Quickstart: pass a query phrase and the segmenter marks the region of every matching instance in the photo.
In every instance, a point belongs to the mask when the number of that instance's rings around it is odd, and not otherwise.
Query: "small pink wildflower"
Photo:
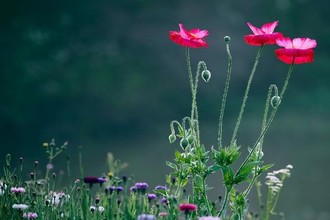
[[[166,212],[160,212],[159,215],[159,217],[164,217],[168,216],[168,213]]]
[[[197,205],[188,203],[183,203],[182,205],[181,203],[179,207],[180,211],[188,212],[192,211],[196,211],[197,209]]]
[[[25,192],[25,188],[21,187],[11,187],[10,191],[13,193],[19,194],[20,193],[24,193]]]
[[[38,217],[37,213],[27,212],[29,213],[23,213],[23,218],[32,219],[36,219]]]

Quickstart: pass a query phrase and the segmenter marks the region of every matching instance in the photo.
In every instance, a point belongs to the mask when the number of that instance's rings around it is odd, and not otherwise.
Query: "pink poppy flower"
[[[186,30],[182,24],[179,24],[180,29],[179,33],[178,31],[170,31],[170,39],[174,42],[181,45],[182,46],[186,47],[195,48],[207,47],[209,45],[202,39],[205,38],[209,34],[207,30],[193,29],[189,31]]]
[[[258,28],[254,26],[250,23],[248,22],[247,24],[252,31],[253,33],[254,34],[246,35],[244,38],[247,44],[254,46],[260,46],[266,44],[274,44],[276,43],[276,39],[281,38],[283,37],[282,33],[278,32],[275,32],[274,34],[274,30],[278,24],[278,21],[273,21],[275,22],[265,24],[260,28]]]
[[[287,38],[277,39],[276,41],[277,45],[285,48],[276,49],[275,53],[278,58],[285,63],[290,64],[298,64],[309,63],[313,62],[314,58],[314,53],[313,49],[317,46],[316,40],[315,40],[308,38],[294,38],[292,41],[290,38],[286,37]]]

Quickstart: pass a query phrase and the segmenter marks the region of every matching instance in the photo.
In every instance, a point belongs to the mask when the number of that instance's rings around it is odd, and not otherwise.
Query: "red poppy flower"
[[[196,211],[197,209],[197,205],[188,203],[182,203],[184,204],[180,204],[179,208],[181,212],[182,211],[187,212],[192,211]]]
[[[183,46],[186,47],[195,48],[206,47],[209,45],[202,39],[205,38],[209,34],[207,30],[193,29],[189,31],[186,30],[182,24],[179,24],[180,30],[179,32],[175,31],[170,31],[170,39],[174,42]]]
[[[260,28],[258,28],[252,25],[252,24],[248,22],[247,24],[252,31],[253,33],[254,34],[246,35],[244,38],[247,44],[254,46],[260,46],[266,44],[274,44],[276,43],[276,39],[283,37],[282,33],[278,32],[273,33],[275,28],[278,24],[278,21],[273,21],[275,22],[265,24]]]
[[[286,37],[287,38],[277,39],[276,42],[278,46],[285,47],[276,50],[275,53],[278,58],[285,63],[290,64],[294,63],[295,64],[309,63],[313,62],[314,58],[314,52],[312,48],[315,48],[317,45],[316,40],[311,39],[307,38],[294,38],[292,41],[291,39]]]

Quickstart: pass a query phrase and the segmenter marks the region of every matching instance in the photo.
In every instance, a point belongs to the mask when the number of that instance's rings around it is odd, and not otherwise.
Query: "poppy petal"
[[[261,35],[265,33],[261,30],[261,29],[254,26],[249,22],[247,24],[252,31],[254,35]]]
[[[261,30],[266,34],[271,34],[275,31],[274,30],[278,24],[278,21],[276,21],[262,25]]]

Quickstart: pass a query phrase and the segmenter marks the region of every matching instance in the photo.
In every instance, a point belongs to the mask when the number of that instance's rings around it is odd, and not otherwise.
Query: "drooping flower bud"
[[[227,45],[229,43],[231,39],[230,36],[226,36],[225,35],[224,40]]]
[[[274,109],[275,108],[281,103],[281,98],[280,97],[276,95],[277,96],[273,96],[271,99],[271,105]]]
[[[174,143],[176,139],[176,136],[173,132],[172,134],[170,134],[168,138],[170,143]]]
[[[189,135],[187,138],[190,145],[193,143],[194,143],[195,140],[195,136],[193,135]]]
[[[187,138],[182,138],[180,142],[180,146],[184,149],[189,145],[189,142]]]
[[[202,71],[202,79],[206,82],[208,82],[210,80],[211,76],[211,74],[209,70],[206,69]]]

